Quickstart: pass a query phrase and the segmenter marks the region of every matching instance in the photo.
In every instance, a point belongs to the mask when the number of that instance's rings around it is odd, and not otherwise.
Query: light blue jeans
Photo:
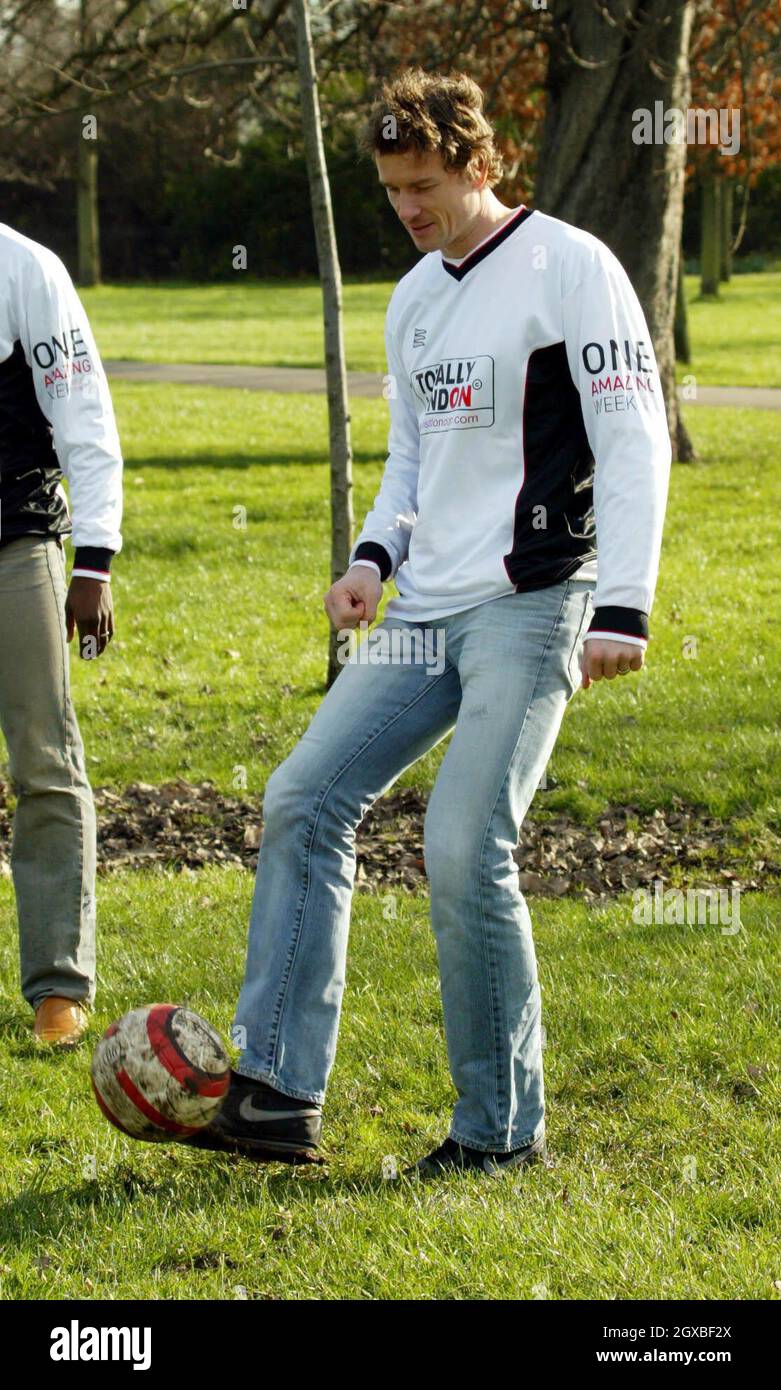
[[[430,889],[430,914],[437,950],[449,1067],[457,1095],[450,1137],[476,1150],[509,1151],[540,1138],[545,1128],[540,993],[530,919],[513,857],[523,819],[551,754],[567,703],[580,684],[579,657],[592,612],[592,581],[573,579],[534,592],[511,594],[430,623],[413,624],[391,617],[370,632],[365,640],[390,642],[393,628],[406,629],[408,658],[417,629],[417,658],[361,661],[359,649],[343,667],[299,742],[265,784],[264,823],[252,907],[245,976],[236,1011],[234,1035],[243,1047],[236,1071],[265,1081],[285,1094],[322,1104],[335,1054],[343,991],[355,865],[355,830],[372,804],[407,768],[454,730],[429,799],[424,827],[424,857]]]

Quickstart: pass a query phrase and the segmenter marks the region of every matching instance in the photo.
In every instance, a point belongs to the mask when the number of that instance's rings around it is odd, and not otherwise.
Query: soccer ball
[[[230,1064],[222,1039],[210,1024],[188,1008],[171,1004],[155,1004],[131,1010],[109,1026],[95,1048],[91,1068],[92,1086],[98,1105],[107,1120],[124,1133],[138,1140],[157,1142],[185,1137],[208,1125],[218,1113],[229,1086]]]

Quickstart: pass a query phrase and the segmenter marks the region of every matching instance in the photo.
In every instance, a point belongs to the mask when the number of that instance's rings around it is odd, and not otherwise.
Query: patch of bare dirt
[[[630,805],[610,806],[596,826],[585,826],[567,815],[543,813],[527,818],[515,856],[523,893],[557,898],[567,894],[600,900],[641,887],[651,888],[657,878],[669,883],[673,870],[686,886],[735,886],[746,892],[766,888],[781,878],[781,840],[771,838],[772,858],[753,857],[751,845],[734,833],[729,825],[679,802],[650,814]],[[93,789],[98,817],[98,866],[101,874],[121,868],[155,866],[195,870],[213,862],[255,870],[262,831],[261,802],[221,794],[208,780],[196,785],[179,779],[156,786],[135,782],[120,793],[100,788]],[[427,799],[414,789],[400,789],[386,794],[373,806],[358,829],[356,887],[376,891],[425,887],[426,876],[423,855],[423,822]],[[8,786],[0,781],[0,871],[8,875],[12,816]]]

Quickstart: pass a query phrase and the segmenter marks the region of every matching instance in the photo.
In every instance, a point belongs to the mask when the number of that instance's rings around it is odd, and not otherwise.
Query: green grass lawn
[[[718,927],[637,926],[627,897],[600,909],[569,901],[532,900],[544,1000],[549,1137],[556,1165],[493,1181],[459,1177],[420,1191],[381,1176],[386,1155],[405,1163],[444,1138],[454,1098],[447,1070],[435,954],[425,895],[356,895],[340,1043],[325,1114],[328,1172],[303,1172],[128,1141],[105,1124],[89,1094],[87,1048],[59,1059],[36,1056],[30,1043],[30,1012],[20,998],[11,884],[0,878],[0,1108],[0,1298],[232,1298],[241,1286],[250,1298],[485,1299],[776,1298],[779,1273],[779,895],[744,894],[739,933],[725,936]],[[328,629],[321,598],[329,582],[327,427],[324,398],[117,382],[114,394],[127,461],[124,551],[114,565],[117,639],[97,664],[72,660],[73,688],[94,786],[182,777],[260,797],[268,775],[301,735],[324,693]],[[781,538],[781,470],[774,413],[698,408],[687,413],[700,462],[674,468],[648,662],[640,676],[579,692],[569,707],[550,768],[557,786],[536,796],[531,815],[564,809],[591,820],[611,801],[632,801],[648,811],[677,797],[732,820],[761,855],[765,838],[780,828],[777,674],[781,655],[777,555]],[[124,1009],[157,999],[186,1000],[228,1033],[242,968],[253,877],[213,866],[197,874],[122,873],[99,879],[100,973],[94,1036]],[[381,399],[352,402],[356,521],[359,525],[380,483],[388,420]],[[210,290],[202,291],[200,323],[179,291],[159,319],[174,344],[182,324],[183,360],[199,337],[219,356],[229,342]],[[105,355],[131,356],[157,315],[153,293],[107,290],[89,302],[114,306],[116,343]],[[316,307],[295,308],[296,288],[283,315],[262,349],[280,360],[297,343],[306,361],[318,361]],[[380,366],[381,286],[352,286],[367,298],[354,323],[353,366]],[[444,744],[403,775],[401,783],[431,788]],[[259,341],[247,304],[246,351]]]
[[[324,361],[320,286],[318,282],[251,281],[239,278],[235,285],[156,285],[106,286],[82,292],[104,358],[150,361],[321,367]],[[735,275],[715,302],[699,298],[699,277],[686,276],[693,358],[691,365],[679,369],[679,379],[692,372],[700,385],[745,385],[781,387],[781,271]],[[391,280],[370,283],[346,281],[344,288],[345,333],[347,369],[385,372],[383,332],[384,313],[393,287]]]
[[[701,298],[699,276],[686,276],[686,288],[692,356],[692,364],[678,366],[678,381],[692,373],[700,385],[747,386],[781,388],[781,271],[734,275],[728,283],[721,286],[719,298]]]
[[[324,365],[321,288],[318,280],[250,281],[237,273],[236,284],[202,285],[110,285],[81,292],[104,358],[167,362],[185,362],[320,367]],[[385,371],[383,327],[384,314],[393,286],[393,282],[346,282],[343,289],[347,367],[351,370]]]
[[[398,1169],[445,1137],[453,1101],[442,1031],[435,955],[425,896],[400,895],[393,900],[358,894],[355,899],[340,1044],[325,1106],[328,1171],[291,1169],[163,1146],[135,1144],[109,1128],[90,1097],[86,1051],[53,1060],[34,1055],[22,1006],[15,1002],[15,950],[6,939],[0,960],[5,997],[0,1095],[4,1119],[0,1181],[0,1293],[4,1299],[234,1298],[238,1287],[259,1299],[772,1299],[779,1274],[781,1138],[777,901],[752,894],[741,902],[742,931],[727,936],[717,927],[635,925],[627,899],[600,912],[567,902],[538,902],[534,912],[546,1031],[546,1088],[550,1146],[557,1165],[490,1179],[462,1175],[422,1188],[383,1178],[383,1160],[392,1156]],[[252,878],[231,870],[208,869],[194,877],[126,873],[101,883],[100,1000],[95,1032],[130,1005],[154,999],[186,1000],[228,1033],[241,970]],[[9,885],[1,884],[4,915],[12,908]]]
[[[212,779],[226,791],[246,780],[248,793],[259,795],[272,768],[292,749],[324,694],[328,629],[321,598],[329,584],[329,522],[326,408],[323,397],[116,384],[114,393],[128,460],[123,552],[113,567],[118,636],[100,663],[71,663],[76,701],[94,783],[118,787],[131,780]],[[574,696],[550,767],[559,785],[536,799],[546,807],[595,817],[609,800],[632,800],[649,810],[679,795],[719,814],[779,824],[777,698],[772,681],[781,661],[777,571],[767,560],[781,546],[781,472],[771,412],[697,408],[688,414],[701,462],[674,468],[661,569],[646,668],[632,683],[604,682]],[[359,525],[378,487],[385,456],[386,408],[382,401],[355,400],[352,408],[355,451],[355,515]],[[401,785],[431,786],[444,749],[442,744],[402,777]],[[246,529],[236,529],[237,507],[246,509]]]

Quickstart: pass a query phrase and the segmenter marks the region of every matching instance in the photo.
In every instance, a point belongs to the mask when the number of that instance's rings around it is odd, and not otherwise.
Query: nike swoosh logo
[[[239,1108],[239,1113],[242,1119],[251,1122],[258,1122],[297,1118],[317,1117],[321,1113],[317,1108],[305,1109],[295,1109],[281,1110],[257,1108],[249,1096],[241,1101]]]

